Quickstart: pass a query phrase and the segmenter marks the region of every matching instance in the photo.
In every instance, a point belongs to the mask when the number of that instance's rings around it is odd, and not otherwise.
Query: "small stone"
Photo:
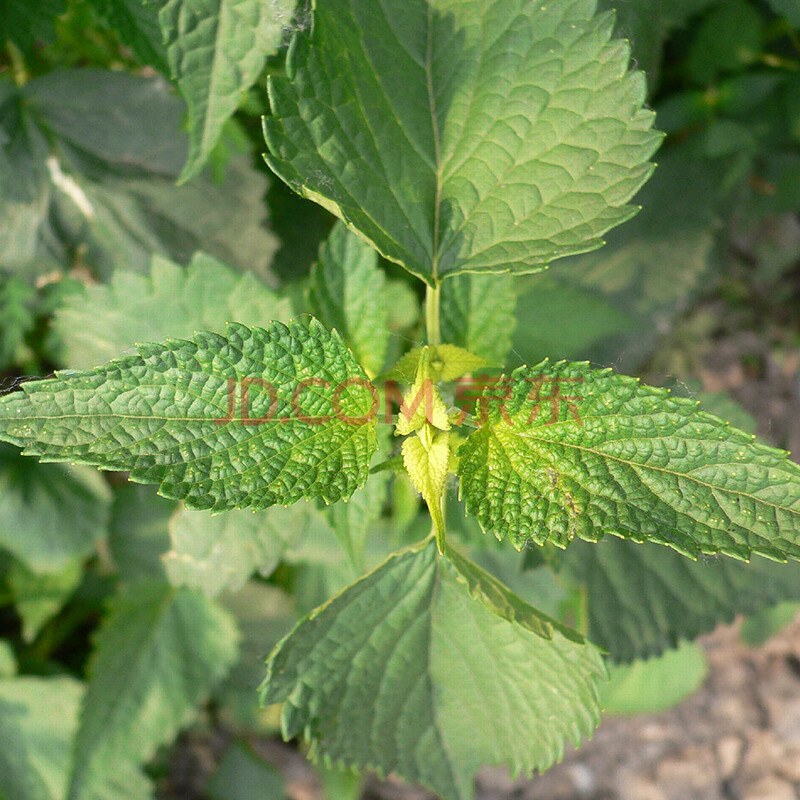
[[[746,787],[742,796],[742,800],[796,800],[796,795],[793,786],[789,782],[775,776],[769,776],[762,779],[756,783]]]
[[[734,773],[740,764],[743,748],[743,742],[739,737],[733,736],[726,736],[719,741],[715,748],[719,766],[720,777],[724,780],[729,779]]]
[[[667,800],[667,795],[654,783],[641,776],[635,775],[630,775],[622,778],[617,784],[617,789],[619,800]]]

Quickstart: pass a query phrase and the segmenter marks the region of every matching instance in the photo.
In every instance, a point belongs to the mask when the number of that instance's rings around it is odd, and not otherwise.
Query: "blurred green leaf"
[[[33,302],[36,296],[34,290],[26,283],[13,275],[6,278],[0,277],[0,370],[24,361],[25,357],[23,350],[26,338],[35,325],[35,317],[33,311]]]
[[[741,632],[742,641],[752,647],[759,646],[778,633],[787,625],[797,618],[800,608],[800,603],[794,602],[782,602],[771,607],[763,609],[749,616],[742,625]]]
[[[216,771],[205,785],[205,794],[212,800],[281,800],[285,795],[282,777],[277,770],[258,756],[254,751],[241,742],[234,742],[227,749]]]
[[[31,51],[35,43],[51,41],[54,35],[56,17],[66,9],[65,0],[0,0],[0,51],[8,38],[25,51]]]
[[[767,0],[775,13],[785,18],[794,28],[800,28],[800,4],[795,0]]]

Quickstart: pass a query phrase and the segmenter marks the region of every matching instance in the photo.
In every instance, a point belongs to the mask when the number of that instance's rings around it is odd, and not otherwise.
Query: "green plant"
[[[265,184],[240,153],[248,133],[227,120],[264,67],[292,4],[249,2],[199,10],[179,1],[76,4],[113,30],[138,60],[169,72],[188,103],[189,146],[155,146],[178,128],[181,110],[165,85],[121,72],[54,73],[12,44],[9,57],[17,85],[0,83],[7,149],[0,167],[10,189],[0,203],[4,269],[2,366],[65,363],[71,368],[0,398],[0,438],[49,464],[37,465],[2,446],[3,514],[37,535],[0,528],[5,581],[23,625],[21,656],[46,673],[63,638],[109,605],[96,637],[86,689],[72,678],[23,677],[0,689],[2,742],[16,741],[0,789],[23,799],[143,798],[152,789],[140,766],[168,743],[211,691],[234,726],[257,728],[252,653],[236,662],[237,639],[257,652],[274,641],[261,693],[265,705],[280,703],[283,736],[304,738],[332,787],[342,780],[335,770],[395,772],[448,798],[470,797],[474,772],[484,763],[507,764],[517,773],[546,769],[598,725],[605,652],[616,663],[656,656],[726,619],[800,597],[797,566],[783,563],[800,557],[800,468],[778,451],[700,409],[698,402],[582,361],[542,361],[499,375],[513,341],[517,295],[525,316],[546,318],[551,330],[520,324],[519,332],[563,337],[575,310],[603,308],[601,331],[578,336],[574,346],[637,326],[611,305],[599,261],[586,261],[566,290],[559,277],[513,278],[601,247],[605,233],[636,214],[629,202],[649,177],[661,135],[653,131],[642,72],[629,71],[629,44],[613,37],[614,18],[591,0],[317,0],[312,23],[301,13],[284,68],[268,65],[270,110],[264,120],[268,167],[293,190],[339,218],[325,238],[304,293],[272,284],[267,257],[277,248],[256,210]],[[614,266],[668,251],[678,223],[686,262],[701,269],[713,244],[715,209],[707,196],[669,220],[663,216],[695,151],[680,145],[665,153],[666,183],[633,227],[639,238],[612,244]],[[694,81],[712,80],[753,63],[755,42],[742,65],[725,46],[703,47],[705,33],[685,63]],[[14,720],[13,692],[65,708],[48,746],[40,725]],[[671,702],[698,684],[705,668],[698,652],[685,645],[654,666],[670,673],[679,657],[692,675],[648,707]],[[647,706],[633,688],[643,662],[616,670],[605,704],[626,711]],[[65,266],[90,266],[104,282],[69,288],[48,302],[46,275]],[[162,501],[142,487],[110,485],[87,466],[126,473],[134,484],[157,484]],[[32,765],[49,745],[58,753],[57,778]],[[424,345],[420,341],[416,291],[402,269],[424,284]],[[131,57],[103,34],[97,44],[100,60]],[[247,770],[253,754],[234,747],[226,770]],[[216,205],[242,206],[232,232]],[[696,122],[684,97],[674,127]],[[710,188],[719,181],[711,169],[692,180]],[[147,130],[134,121],[146,105],[154,117]],[[101,539],[97,570],[81,570]],[[47,347],[30,342],[47,318]],[[430,510],[426,523],[416,514],[416,491]],[[642,320],[655,316],[647,305],[632,310]],[[678,24],[705,4],[690,2]],[[94,123],[75,125],[76,107]],[[111,97],[119,118],[103,113]]]

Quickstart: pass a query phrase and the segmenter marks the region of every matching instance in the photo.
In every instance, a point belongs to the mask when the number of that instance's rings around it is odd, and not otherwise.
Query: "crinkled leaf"
[[[498,613],[462,573],[463,559],[440,558],[432,541],[396,555],[301,622],[272,652],[262,696],[265,703],[283,702],[282,727],[286,738],[301,734],[311,742],[311,754],[329,764],[398,773],[409,781],[421,783],[446,798],[471,798],[473,774],[482,764],[508,764],[515,773],[546,768],[563,756],[565,739],[576,744],[598,724],[596,681],[604,671],[597,650],[517,599],[517,625]]]
[[[416,375],[413,383],[403,398],[397,420],[395,434],[405,436],[421,429],[426,425],[430,425],[440,430],[449,430],[451,426],[446,407],[435,384],[440,378],[439,370],[432,365],[435,355],[434,348],[423,347],[418,358],[414,355],[416,362]]]
[[[23,639],[28,642],[33,641],[45,623],[59,612],[69,597],[78,586],[83,575],[83,565],[81,561],[69,562],[57,572],[35,573],[18,561],[14,561],[9,568],[7,579],[14,600],[14,604],[22,622],[22,631]],[[30,531],[29,535],[36,535],[36,531]]]
[[[712,255],[719,224],[718,205],[722,193],[719,177],[720,164],[698,153],[693,142],[670,147],[659,154],[659,166],[639,197],[644,210],[626,225],[610,233],[603,251],[563,260],[545,274],[524,281],[518,303],[514,354],[524,363],[536,363],[544,357],[594,360],[599,363],[614,363],[621,369],[636,370],[673,326],[674,320],[714,278]]]
[[[199,253],[194,256],[186,269],[158,256],[153,259],[149,277],[126,271],[116,271],[109,285],[92,285],[69,297],[56,315],[55,328],[65,344],[67,364],[71,367],[90,368],[133,350],[136,343],[160,341],[167,338],[189,337],[199,330],[224,333],[227,322],[237,322],[247,326],[264,325],[273,320],[288,321],[291,315],[290,303],[276,294],[251,273],[237,274],[212,257]]]
[[[756,556],[748,564],[724,557],[702,557],[695,562],[665,547],[649,543],[641,544],[611,538],[598,543],[573,542],[561,558],[562,567],[568,576],[585,587],[589,638],[608,651],[614,660],[624,661],[656,655],[686,639],[711,631],[718,624],[732,621],[737,614],[749,614],[787,599],[800,599],[800,564],[779,564]]]
[[[410,436],[403,441],[402,446],[403,463],[413,485],[420,493],[428,506],[439,540],[444,542],[445,528],[441,504],[448,471],[450,455],[449,433],[445,431],[436,431],[427,425],[419,434]]]
[[[428,282],[465,271],[536,272],[553,259],[600,247],[603,234],[635,213],[626,203],[651,173],[648,161],[660,139],[651,129],[653,113],[641,109],[646,92],[642,73],[628,73],[629,45],[611,39],[612,15],[594,16],[595,0],[568,0],[542,4],[519,0],[386,0],[330,0],[317,6],[312,30],[295,34],[289,54],[286,77],[270,77],[271,115],[264,120],[269,165],[289,186],[332,211],[372,242],[380,252]]]
[[[441,327],[443,340],[460,346],[492,363],[500,365],[505,364],[516,326],[515,310],[517,299],[517,287],[511,275],[492,275],[466,274],[457,276],[443,284],[441,303]]]
[[[385,360],[389,334],[385,274],[378,268],[378,254],[373,248],[347,229],[343,224],[337,223],[321,248],[319,259],[312,273],[310,289],[311,310],[327,327],[338,329],[344,336],[359,361],[371,375],[378,374]]]
[[[200,591],[208,597],[216,597],[224,590],[237,591],[255,571],[266,578],[274,571],[284,554],[307,539],[313,540],[324,533],[327,526],[325,520],[313,506],[305,505],[288,508],[275,507],[255,513],[248,510],[234,510],[225,514],[212,516],[207,513],[181,509],[170,519],[169,528],[172,549],[164,555],[164,563],[172,585],[185,585]]]
[[[67,798],[71,800],[93,800],[107,795],[125,772],[135,772],[140,764],[152,758],[158,746],[172,741],[178,730],[192,719],[199,703],[206,698],[234,661],[236,654],[237,634],[234,622],[228,613],[202,596],[187,589],[174,589],[160,582],[133,584],[113,600],[109,614],[100,630],[90,664],[90,679],[82,709],[75,747],[75,762]]]
[[[158,17],[173,78],[188,106],[190,131],[190,146],[188,160],[180,178],[187,180],[199,172],[219,139],[224,124],[236,109],[244,92],[256,81],[264,66],[268,55],[276,51],[282,39],[283,29],[291,20],[296,0],[151,0],[158,8]]]
[[[4,47],[8,38],[25,51],[32,50],[36,41],[49,42],[54,37],[56,17],[65,11],[65,0],[0,0],[0,50]]]
[[[449,344],[444,344],[433,347],[425,347],[415,348],[405,354],[395,366],[387,373],[386,377],[410,383],[414,381],[424,351],[429,351],[429,377],[435,383],[453,381],[465,375],[472,373],[489,366],[489,362],[485,359],[460,347]]]
[[[186,138],[180,131],[184,108],[163,79],[138,77],[122,72],[89,69],[53,71],[26,83],[21,89],[0,87],[0,183],[5,188],[0,203],[0,267],[35,275],[71,265],[76,249],[81,249],[85,262],[105,277],[117,266],[147,272],[153,254],[164,255],[184,264],[197,250],[205,250],[235,267],[266,274],[276,242],[264,227],[266,178],[251,165],[247,153],[230,158],[220,179],[205,173],[186,187],[174,186],[186,155]]]
[[[107,533],[111,493],[100,475],[90,469],[38,463],[22,457],[10,447],[0,444],[0,544],[34,572],[54,572],[63,569],[70,561],[87,556],[93,551],[95,542]]]
[[[191,339],[139,346],[140,355],[123,358],[89,372],[63,372],[54,379],[26,382],[22,390],[0,398],[0,437],[45,460],[81,462],[113,470],[128,470],[134,482],[160,484],[160,494],[175,499],[185,499],[188,507],[221,510],[245,507],[261,508],[319,497],[330,503],[349,496],[365,481],[376,442],[372,395],[362,386],[367,378],[338,334],[328,331],[313,317],[284,325],[276,321],[266,329],[229,324],[226,336],[200,332]]]
[[[590,368],[587,363],[543,362],[537,366],[517,369],[503,386],[486,390],[483,423],[459,449],[458,473],[468,512],[476,516],[483,529],[522,547],[529,539],[541,544],[549,540],[563,547],[574,538],[596,541],[607,533],[639,541],[661,542],[691,556],[719,552],[745,559],[753,552],[778,560],[800,557],[800,466],[788,460],[784,452],[753,442],[753,437],[698,409],[696,401],[671,396],[667,390],[643,386],[636,379]]]
[[[71,763],[71,747],[78,720],[78,711],[83,689],[79,682],[69,677],[42,678],[26,676],[0,680],[0,797],[16,800],[64,800]]]

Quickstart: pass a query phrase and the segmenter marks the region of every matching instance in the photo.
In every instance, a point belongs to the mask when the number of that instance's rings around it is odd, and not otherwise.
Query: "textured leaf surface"
[[[524,363],[536,363],[545,357],[613,363],[621,370],[637,370],[662,337],[671,331],[674,320],[714,278],[712,254],[719,225],[718,206],[722,191],[719,178],[720,164],[699,153],[695,143],[691,141],[660,151],[658,167],[638,198],[644,209],[633,220],[608,235],[608,243],[601,251],[567,259],[554,265],[547,274],[524,279],[518,304],[514,353]]]
[[[586,363],[544,362],[537,366],[517,369],[509,378],[507,399],[496,387],[487,391],[486,422],[459,448],[459,474],[468,512],[476,515],[483,529],[522,547],[526,541],[551,541],[563,547],[575,537],[595,541],[607,533],[638,541],[653,540],[690,555],[719,552],[745,559],[753,552],[776,559],[800,558],[800,467],[786,458],[786,453],[755,443],[752,437],[699,410],[695,401],[673,397],[665,390],[640,385],[636,379],[590,368]]]
[[[450,453],[449,432],[433,430],[429,425],[420,434],[410,436],[403,441],[402,446],[403,463],[413,485],[421,494],[427,505],[440,540],[444,542],[445,528],[441,506],[448,470]]]
[[[445,282],[442,287],[441,312],[441,322],[442,338],[446,341],[458,345],[496,365],[505,365],[516,326],[515,310],[517,299],[517,289],[513,278],[509,275],[492,275],[466,274],[457,276]]]
[[[114,785],[153,755],[158,746],[170,742],[181,727],[190,721],[198,705],[224,675],[235,659],[237,636],[235,625],[229,614],[200,595],[185,589],[176,590],[163,583],[137,583],[114,600],[109,615],[99,633],[90,666],[90,679],[81,714],[68,800],[92,800],[112,794]]]
[[[93,551],[95,542],[107,533],[111,498],[109,489],[100,475],[90,469],[40,464],[22,457],[10,447],[0,444],[0,544],[34,572],[56,572],[72,561],[87,556]]]
[[[224,124],[237,108],[242,95],[255,81],[263,69],[267,56],[273,53],[281,42],[283,27],[291,21],[296,0],[163,0],[152,0],[159,8],[158,16],[173,77],[188,106],[190,129],[190,147],[187,163],[182,175],[184,180],[194,176],[201,169],[219,138]]]
[[[284,702],[282,724],[285,737],[302,734],[311,741],[312,755],[331,763],[398,773],[409,781],[421,783],[447,798],[471,798],[473,773],[484,763],[509,764],[514,772],[544,769],[562,757],[566,738],[577,744],[597,723],[596,679],[604,672],[597,651],[520,601],[514,625],[476,590],[477,583],[493,580],[472,564],[469,579],[463,575],[464,559],[439,559],[432,541],[396,555],[300,623],[272,653],[263,692],[264,703]],[[546,631],[549,639],[532,630]]]
[[[220,177],[206,173],[182,188],[174,185],[188,152],[186,137],[179,133],[185,108],[164,80],[142,78],[121,72],[88,69],[54,71],[26,83],[22,88],[0,87],[0,183],[4,188],[0,203],[0,250],[3,268],[32,275],[72,266],[73,254],[80,247],[86,263],[104,277],[120,266],[146,273],[154,253],[186,263],[197,250],[207,251],[234,267],[266,274],[276,242],[264,227],[266,178],[250,164],[249,153],[233,156]]]
[[[27,676],[0,680],[0,797],[16,800],[64,800],[71,763],[72,740],[77,726],[79,705],[83,689],[79,682],[69,677],[43,678]]]
[[[385,359],[389,335],[388,326],[388,307],[385,276],[378,266],[378,254],[371,246],[352,233],[343,224],[337,223],[322,247],[319,259],[312,273],[310,292],[311,310],[328,328],[335,328],[341,332],[361,364],[374,376],[381,370]]]
[[[288,321],[291,314],[289,301],[281,298],[251,273],[237,274],[211,256],[196,254],[186,269],[160,257],[153,258],[149,277],[122,270],[115,272],[109,285],[92,285],[71,296],[57,313],[55,327],[64,342],[68,367],[90,368],[133,350],[136,343],[161,341],[168,338],[190,337],[197,331],[210,331],[223,334],[227,322],[236,322],[249,326],[264,326],[273,320]]]
[[[277,507],[254,513],[247,510],[234,510],[222,515],[217,515],[181,509],[170,519],[169,528],[172,548],[163,558],[172,585],[185,585],[198,590],[209,597],[215,597],[225,590],[238,591],[255,571],[265,577],[272,573],[285,553],[306,539],[312,540],[325,533],[327,526],[324,519],[314,507],[305,505],[288,508]]]
[[[665,547],[649,543],[641,544],[610,538],[599,543],[573,542],[562,557],[562,567],[567,575],[586,587],[588,635],[591,640],[608,651],[614,660],[624,661],[656,655],[686,639],[711,631],[718,624],[732,621],[736,614],[749,614],[787,599],[800,599],[800,565],[793,563],[781,564],[755,557],[749,564],[724,557],[702,557],[695,562]]]
[[[0,437],[45,460],[82,462],[113,470],[129,470],[132,481],[159,484],[161,495],[186,500],[188,507],[220,510],[241,507],[261,508],[319,497],[331,503],[349,495],[366,480],[370,459],[376,448],[375,421],[368,421],[373,398],[366,389],[345,385],[346,380],[366,382],[366,377],[339,336],[324,329],[318,321],[309,318],[286,325],[276,322],[266,329],[230,324],[226,336],[200,332],[192,339],[139,347],[140,355],[115,361],[89,372],[62,373],[54,379],[29,382],[0,400]],[[240,395],[246,391],[246,410]]]
[[[653,114],[641,109],[645,93],[643,74],[626,72],[630,55],[626,43],[610,40],[612,16],[593,17],[595,0],[566,0],[547,4],[529,1],[439,0],[330,0],[317,8],[311,33],[298,32],[291,45],[286,77],[270,79],[272,114],[265,121],[269,165],[298,192],[324,205],[369,239],[381,253],[431,283],[460,271],[536,271],[555,258],[600,247],[602,234],[634,213],[626,203],[650,174],[648,161],[660,139],[651,129]]]

